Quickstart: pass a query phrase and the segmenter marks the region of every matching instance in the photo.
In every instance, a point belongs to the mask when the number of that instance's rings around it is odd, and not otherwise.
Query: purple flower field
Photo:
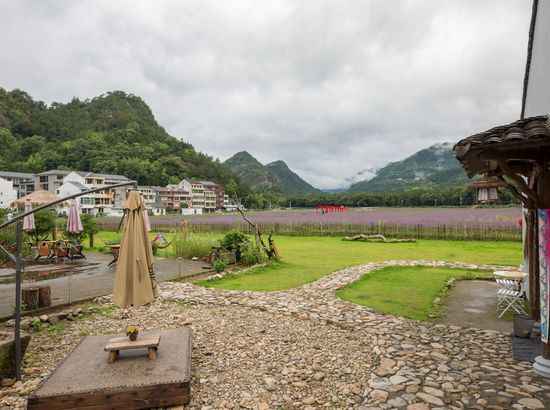
[[[247,211],[248,218],[261,225],[266,224],[277,224],[288,225],[305,224],[338,225],[342,224],[357,225],[366,225],[382,223],[386,225],[406,225],[411,226],[422,225],[427,227],[446,226],[478,228],[485,227],[512,229],[518,226],[518,221],[521,215],[520,208],[442,208],[356,208],[343,212],[338,212],[326,214],[317,214],[314,209],[302,209],[267,211]],[[240,223],[243,219],[237,214],[211,214],[183,218],[193,225],[226,224],[231,225]],[[170,217],[152,217],[152,222],[157,222],[165,224],[181,222],[182,217]]]
[[[263,211],[246,211],[247,217],[259,225],[263,233],[273,233],[277,235],[314,236],[344,236],[355,235],[359,233],[378,234],[399,238],[416,238],[458,240],[508,240],[517,241],[521,240],[521,230],[518,223],[521,212],[519,208],[352,208],[347,211],[324,214],[316,213],[314,209],[302,209]],[[166,231],[176,229],[184,223],[194,232],[225,232],[232,229],[237,229],[251,234],[251,228],[238,213],[230,214],[215,213],[197,216],[180,216],[170,215],[150,218],[153,231]],[[119,221],[106,218],[98,223],[101,229],[116,230]]]

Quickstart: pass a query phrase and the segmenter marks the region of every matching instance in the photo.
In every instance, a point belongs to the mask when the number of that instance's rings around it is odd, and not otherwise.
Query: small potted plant
[[[126,333],[130,340],[131,341],[135,341],[137,340],[138,332],[138,328],[135,326],[131,326],[127,328],[127,333]]]

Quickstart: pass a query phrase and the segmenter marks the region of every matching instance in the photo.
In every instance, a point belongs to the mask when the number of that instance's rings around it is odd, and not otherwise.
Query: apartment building
[[[113,198],[113,194],[101,174],[87,173],[72,171],[62,179],[62,185],[54,192],[61,197],[65,197],[88,190],[98,188],[105,188],[100,191],[84,195],[79,198],[80,208],[83,213],[97,214],[100,213],[110,213],[114,205]]]
[[[205,188],[205,196],[207,191],[211,191],[214,195],[215,201],[214,209],[224,209],[225,192],[221,186],[211,181],[200,181]]]
[[[56,169],[34,174],[35,190],[43,189],[55,195],[58,188],[59,189],[63,183],[64,178],[71,173],[71,171],[61,170],[54,170]]]
[[[10,208],[11,204],[18,199],[18,194],[16,189],[14,189],[13,182],[6,179],[0,177],[0,208]]]
[[[176,185],[169,185],[165,187],[154,187],[155,197],[155,208],[164,207],[169,209],[173,209],[178,211],[182,208],[182,204],[185,203],[188,208],[192,207],[192,194],[188,191]]]
[[[177,185],[180,187],[192,193],[192,203],[191,207],[197,209],[201,209],[205,212],[213,212],[217,209],[223,209],[224,197],[224,190],[217,184],[210,181],[203,181],[183,180]]]
[[[22,173],[6,171],[0,171],[0,177],[8,181],[12,182],[14,188],[17,192],[17,197],[19,198],[27,195],[35,190],[35,175],[27,173]]]

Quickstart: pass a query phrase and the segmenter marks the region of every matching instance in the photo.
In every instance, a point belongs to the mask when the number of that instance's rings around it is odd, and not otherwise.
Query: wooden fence
[[[347,236],[361,233],[368,234],[382,234],[387,237],[400,238],[459,240],[486,241],[521,241],[521,229],[516,227],[489,226],[465,226],[443,225],[431,226],[419,224],[415,225],[405,225],[378,223],[362,224],[338,224],[304,223],[291,224],[290,223],[257,223],[263,233],[268,234],[295,236]],[[204,232],[216,232],[223,233],[233,229],[238,229],[246,233],[253,233],[249,226],[244,220],[230,224],[224,223],[193,224],[188,222],[189,229],[193,232],[199,233]],[[172,222],[155,221],[151,223],[152,231],[157,232],[161,231],[168,232],[179,227]],[[107,221],[97,222],[101,230],[113,231],[118,228],[118,223]]]

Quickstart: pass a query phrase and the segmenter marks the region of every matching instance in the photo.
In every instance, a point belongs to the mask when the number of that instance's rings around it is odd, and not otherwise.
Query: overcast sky
[[[440,141],[454,142],[473,133],[519,119],[531,5],[528,0],[435,0],[279,1],[152,1],[0,0],[0,33],[1,43],[0,86],[7,89],[20,88],[45,102],[66,102],[73,97],[90,98],[116,89],[139,95],[149,104],[159,123],[171,134],[193,144],[198,149],[223,160],[244,149],[264,163],[280,159],[317,188],[334,188],[348,185],[361,170],[378,168]]]

